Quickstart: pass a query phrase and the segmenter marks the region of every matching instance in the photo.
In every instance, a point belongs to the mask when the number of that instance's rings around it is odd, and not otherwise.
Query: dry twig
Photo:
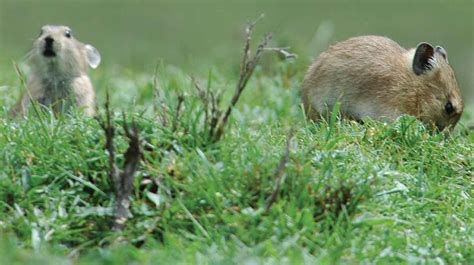
[[[200,98],[204,108],[204,116],[205,114],[204,120],[204,124],[206,127],[209,123],[209,92],[208,90],[206,91],[201,88],[196,79],[192,76],[191,75],[191,80],[193,83],[198,93],[199,98]]]
[[[294,58],[297,56],[288,51],[289,48],[273,48],[267,47],[272,37],[271,33],[266,35],[257,47],[253,55],[251,51],[251,43],[253,30],[259,20],[263,18],[262,14],[258,19],[248,24],[245,30],[245,41],[240,66],[239,78],[235,88],[234,93],[229,104],[225,109],[221,109],[219,105],[221,97],[219,93],[215,93],[210,90],[210,75],[209,78],[209,83],[206,90],[200,86],[195,78],[191,76],[191,80],[197,91],[197,94],[203,106],[204,115],[203,124],[203,128],[204,132],[208,133],[208,138],[211,143],[217,143],[224,135],[226,126],[228,122],[232,112],[235,107],[254,72],[264,52],[269,51],[276,51],[288,58]],[[170,118],[174,120],[172,127],[173,132],[179,129],[180,112],[184,99],[182,95],[178,95],[178,101],[175,116]],[[156,87],[156,80],[154,84]],[[168,116],[170,116],[168,111]]]
[[[108,171],[109,180],[113,187],[116,200],[115,203],[114,222],[113,227],[114,230],[122,230],[130,214],[129,210],[130,204],[130,199],[133,189],[133,180],[142,156],[140,144],[139,132],[135,124],[132,121],[132,127],[131,129],[127,123],[125,114],[123,114],[124,123],[123,128],[128,141],[129,146],[124,156],[125,160],[124,169],[123,171],[119,169],[115,162],[115,158],[116,158],[114,145],[115,129],[112,120],[112,115],[110,109],[110,99],[107,91],[105,107],[105,121],[99,117],[98,120],[105,134],[106,140],[105,148],[108,154],[109,173]]]
[[[241,95],[253,73],[264,51],[272,37],[272,35],[268,34],[264,37],[263,41],[259,44],[253,57],[251,57],[250,45],[252,33],[254,27],[259,20],[263,18],[262,14],[257,20],[253,22],[248,25],[245,31],[246,37],[241,64],[240,70],[240,74],[239,78],[234,94],[228,107],[223,116],[216,125],[216,132],[212,140],[215,142],[219,141],[224,133],[225,126],[227,123],[232,111],[239,99]]]
[[[178,128],[178,124],[180,120],[181,117],[182,105],[184,101],[184,95],[180,94],[177,99],[178,101],[177,105],[176,106],[175,112],[175,116],[173,120],[172,131],[175,132],[176,132],[177,128]]]

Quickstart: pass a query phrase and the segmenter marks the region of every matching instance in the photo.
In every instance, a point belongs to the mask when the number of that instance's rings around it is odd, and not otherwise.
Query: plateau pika
[[[333,108],[336,102],[340,102],[340,109],[343,116],[360,121],[366,118],[384,121],[392,121],[401,115],[406,114],[414,116],[426,124],[435,126],[440,130],[449,127],[453,128],[460,118],[463,111],[463,103],[453,70],[448,63],[447,52],[440,46],[434,47],[427,43],[419,43],[415,49],[406,50],[389,38],[378,36],[360,36],[343,41],[329,47],[310,67],[304,79],[302,86],[302,96],[304,108],[307,116],[316,122],[322,116],[327,115]]]
[[[68,106],[73,105],[83,108],[86,116],[95,116],[95,93],[90,79],[88,75],[88,67],[97,68],[100,63],[101,59],[100,55],[96,48],[90,45],[82,43],[75,39],[70,28],[66,26],[59,26],[47,25],[42,27],[39,37],[34,41],[33,46],[28,55],[28,63],[31,69],[28,79],[26,91],[12,111],[12,116],[25,115],[31,100],[36,101],[42,105],[51,107],[55,113],[64,111]]]

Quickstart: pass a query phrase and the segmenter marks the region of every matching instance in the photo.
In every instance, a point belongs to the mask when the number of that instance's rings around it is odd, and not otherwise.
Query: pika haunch
[[[95,92],[88,74],[88,67],[97,68],[101,61],[101,57],[97,49],[88,44],[84,44],[75,39],[70,28],[66,26],[59,26],[47,25],[42,27],[39,37],[34,41],[33,46],[27,57],[27,62],[31,69],[28,77],[27,88],[25,92],[17,104],[12,110],[12,116],[26,115],[31,101],[36,101],[40,104],[51,108],[55,113],[62,112],[74,105],[84,110],[85,115],[90,116],[95,116]]]
[[[426,124],[435,126],[440,130],[449,127],[454,127],[460,118],[463,111],[463,102],[454,73],[448,62],[447,52],[440,46],[434,47],[427,43],[419,43],[415,49],[406,50],[389,38],[378,36],[360,36],[343,41],[329,47],[310,67],[302,83],[302,97],[305,113],[311,119],[316,121],[328,114],[333,108],[336,102],[340,102],[340,111],[343,116],[360,121],[366,118],[384,121],[392,121],[401,115],[406,114],[414,116]]]

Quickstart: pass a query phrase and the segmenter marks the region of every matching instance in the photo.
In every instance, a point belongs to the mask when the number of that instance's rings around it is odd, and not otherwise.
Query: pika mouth
[[[48,36],[44,40],[44,46],[43,55],[46,57],[55,57],[56,55],[56,53],[54,47],[54,39]]]
[[[54,57],[56,56],[56,52],[54,51],[52,47],[45,47],[45,49],[43,51],[43,56],[47,57],[49,58]]]

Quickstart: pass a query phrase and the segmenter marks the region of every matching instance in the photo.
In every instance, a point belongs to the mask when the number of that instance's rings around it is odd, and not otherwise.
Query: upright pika
[[[454,127],[460,118],[463,111],[463,103],[453,70],[448,63],[447,52],[440,46],[434,47],[427,43],[421,43],[414,49],[406,50],[389,38],[378,36],[360,36],[343,41],[329,47],[310,67],[304,79],[302,86],[302,96],[304,108],[307,116],[311,119],[316,121],[333,109],[336,102],[340,102],[340,110],[342,115],[355,120],[361,120],[368,118],[385,121],[392,121],[401,115],[406,114],[414,116],[426,124],[435,126],[440,130],[449,127]]]
[[[88,67],[97,68],[100,63],[101,59],[100,55],[96,48],[90,45],[81,43],[73,37],[71,29],[66,26],[59,26],[47,25],[42,27],[39,37],[34,41],[32,49],[28,55],[28,62],[31,68],[31,72],[28,77],[27,90],[12,111],[12,116],[25,115],[31,100],[37,101],[42,105],[50,107],[57,113],[65,110],[70,104],[74,104],[80,108],[84,108],[84,113],[88,116],[95,116],[95,93],[90,79],[88,75]]]

